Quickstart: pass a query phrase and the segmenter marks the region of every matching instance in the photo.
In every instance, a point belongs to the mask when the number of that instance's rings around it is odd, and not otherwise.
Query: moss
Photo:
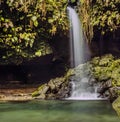
[[[32,93],[32,97],[36,97],[40,95],[40,91],[42,91],[45,85],[46,84],[43,84],[39,87],[37,87],[39,88]]]
[[[42,90],[44,88],[45,84],[42,84],[42,85],[38,87],[38,91]]]
[[[76,74],[74,73],[76,72],[72,69],[69,69],[65,75],[64,78],[67,79],[72,75]]]
[[[105,65],[103,66],[107,65],[109,65],[107,64],[113,61],[114,61],[114,57],[110,54],[107,54],[105,55],[101,57],[100,56],[100,60],[99,65],[101,66]]]
[[[115,110],[120,118],[120,95],[113,103],[112,105]]]
[[[99,63],[100,57],[94,57],[91,61],[92,64],[94,65],[98,65]]]
[[[109,54],[104,56],[103,56],[100,58],[96,57],[98,58],[93,58],[92,61],[93,70],[92,71],[94,75],[94,76],[100,80],[111,79],[109,78],[116,80],[116,79],[119,80],[120,72],[120,59],[115,60],[113,56]],[[98,61],[100,62],[97,62]]]
[[[120,59],[115,59],[115,57],[114,57],[110,54],[106,54],[108,55],[105,55],[101,57],[96,57],[91,60],[92,67],[92,71],[93,75],[97,80],[99,82],[103,81],[105,82],[110,79],[112,82],[112,87],[115,87],[116,90],[115,93],[117,96],[120,96],[120,91],[116,89],[116,87],[120,87]]]
[[[38,90],[37,90],[32,93],[32,97],[35,97],[40,95]]]

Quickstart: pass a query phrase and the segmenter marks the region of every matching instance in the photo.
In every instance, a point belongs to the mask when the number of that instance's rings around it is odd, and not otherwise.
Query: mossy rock
[[[120,96],[113,102],[112,106],[113,104],[113,107],[117,113],[120,118]]]
[[[38,88],[38,89],[32,93],[32,97],[42,96],[41,95],[43,96],[45,94],[47,94],[45,93],[49,90],[49,86],[47,84],[43,84],[39,87]]]
[[[91,60],[91,64],[96,65],[98,65],[100,60],[100,57],[95,57]]]
[[[58,77],[50,80],[48,83],[44,84],[43,84],[40,86],[38,88],[35,92],[32,93],[32,97],[33,97],[41,99],[61,99],[65,97],[67,93],[68,94],[69,94],[69,90],[65,90],[67,89],[66,88],[70,89],[67,87],[69,87],[68,78],[70,75],[71,74],[69,70],[69,74],[67,74],[63,77]]]
[[[113,98],[114,99],[119,96],[120,96],[120,90],[116,89],[116,87],[120,87],[120,59],[116,59],[115,57],[110,54],[106,54],[106,55],[99,57],[94,57],[90,62],[92,66],[92,73],[94,77],[97,81],[98,83],[102,82],[106,83],[109,80],[113,81],[112,82],[112,86],[110,87],[111,89],[114,88],[113,96],[110,95],[110,99],[112,96]],[[110,91],[110,89],[107,90]]]
[[[40,95],[38,90],[37,90],[32,93],[32,97],[36,97]]]
[[[108,65],[112,62],[114,61],[114,57],[110,54],[107,54],[103,56],[100,58],[99,64],[100,66],[104,66]]]
[[[106,55],[99,57],[95,57],[89,62],[95,66],[97,65],[98,66],[104,66],[109,65],[107,64],[111,62],[115,59],[114,58],[111,54],[106,54]]]
[[[96,83],[100,84],[103,83],[102,87],[105,89],[107,88],[107,91],[104,92],[109,92],[110,98],[114,100],[116,97],[120,96],[120,90],[118,90],[115,88],[120,86],[120,59],[116,59],[110,54],[107,55],[100,57],[96,57],[94,58],[90,61],[86,63],[82,64],[81,64],[77,67],[73,69],[69,69],[67,73],[62,77],[57,77],[59,78],[52,79],[46,84],[41,85],[35,92],[33,92],[32,96],[39,96],[44,94],[46,97],[46,99],[48,95],[48,98],[62,98],[67,94],[69,94],[69,90],[72,89],[69,86],[69,82],[71,82],[71,80],[78,80],[78,81],[82,78],[86,76],[87,76],[90,78],[92,77]],[[108,82],[108,81],[111,81],[109,85]],[[110,92],[108,91],[112,91]],[[42,98],[44,98],[43,96]]]
[[[119,85],[120,77],[120,59],[116,59],[115,61],[115,58],[110,54],[103,56],[99,58],[100,57],[97,57],[93,58],[91,62],[93,67],[92,70],[93,74],[95,77],[96,78],[100,81],[103,81],[104,79],[104,81],[108,79],[112,79],[114,81],[118,81],[117,85],[118,83]]]

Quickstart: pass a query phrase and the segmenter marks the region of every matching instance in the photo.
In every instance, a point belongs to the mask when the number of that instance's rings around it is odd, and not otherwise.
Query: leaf
[[[34,26],[37,27],[39,23],[38,23],[37,19],[35,22],[34,20]]]
[[[36,53],[35,51],[35,55],[39,57],[40,55],[41,57],[41,51],[39,49]]]
[[[53,19],[49,18],[48,21],[49,23],[53,23],[55,21]]]
[[[31,20],[33,21],[33,22],[37,20],[37,17],[36,16],[32,16]]]

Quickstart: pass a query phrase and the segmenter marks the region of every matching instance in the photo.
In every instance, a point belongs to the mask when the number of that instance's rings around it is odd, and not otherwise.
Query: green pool
[[[35,101],[20,103],[22,102],[16,102],[0,103],[0,122],[120,122],[120,120],[113,109],[110,103],[106,101],[57,101],[49,100],[47,101]]]

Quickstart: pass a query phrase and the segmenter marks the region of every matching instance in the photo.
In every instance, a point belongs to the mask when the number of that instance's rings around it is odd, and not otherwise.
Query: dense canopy
[[[69,27],[69,23],[67,14],[67,10],[68,0],[34,0],[1,0],[0,3],[0,29],[1,27],[0,36],[0,64],[6,64],[10,63],[19,64],[25,59],[29,60],[35,57],[40,57],[40,56],[52,53],[52,49],[50,45],[49,46],[49,41],[52,40],[53,36],[56,36],[58,33],[63,35],[68,34]],[[114,35],[114,32],[120,28],[120,0],[78,0],[77,9],[83,24],[84,32],[85,32],[89,42],[93,39],[94,35],[99,31],[99,39],[101,35],[105,35],[107,33],[111,33],[111,35]],[[75,2],[75,0],[71,0],[71,2]]]
[[[0,61],[3,65],[3,63],[7,64],[8,62],[10,63],[14,63],[18,64],[22,62],[25,58],[30,59],[34,57],[44,55],[52,52],[52,50],[48,44],[47,42],[52,38],[52,36],[59,32],[64,34],[67,29],[68,31],[68,21],[66,12],[67,0],[58,1],[58,0],[7,0],[1,0],[0,5],[0,26],[1,30],[0,37]]]

